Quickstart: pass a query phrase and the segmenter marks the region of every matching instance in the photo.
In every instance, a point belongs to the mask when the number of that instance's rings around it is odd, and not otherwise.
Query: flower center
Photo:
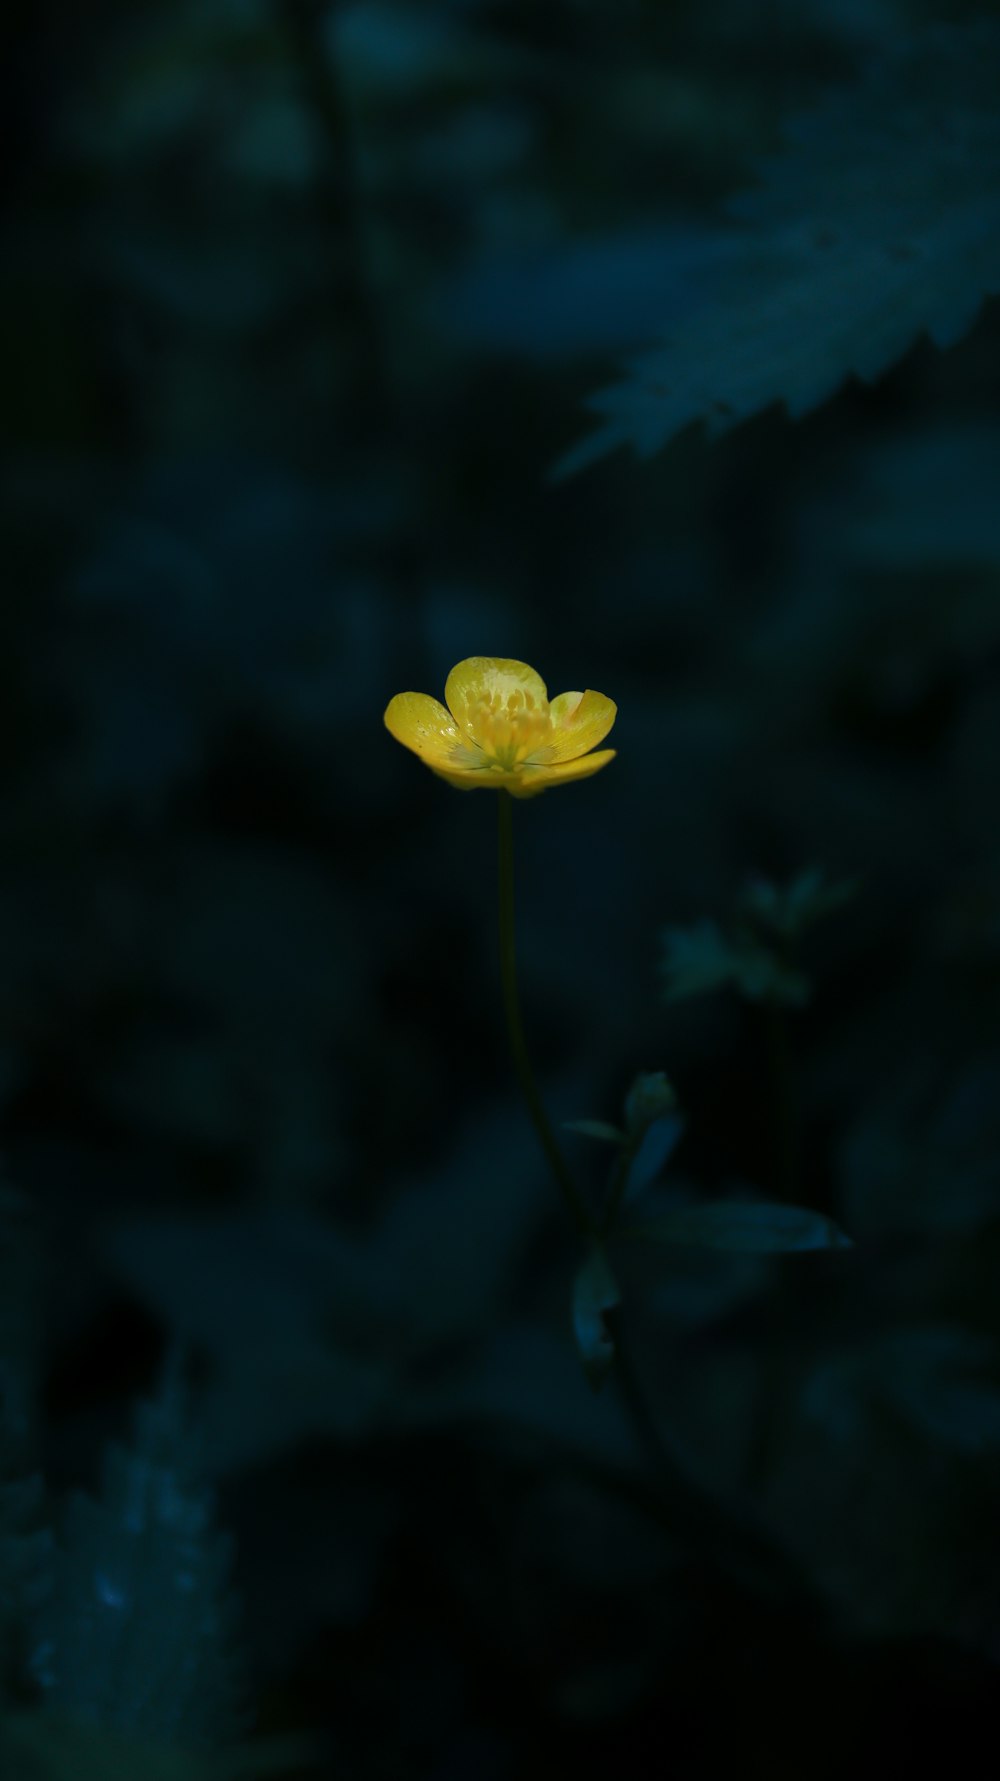
[[[549,703],[544,700],[538,701],[533,694],[518,689],[509,693],[505,699],[500,692],[484,693],[469,697],[466,704],[465,727],[474,744],[488,757],[488,764],[508,772],[523,764],[550,742],[552,726]]]

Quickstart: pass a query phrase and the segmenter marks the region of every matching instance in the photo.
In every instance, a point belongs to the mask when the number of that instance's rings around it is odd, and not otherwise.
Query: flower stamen
[[[537,701],[532,693],[516,689],[504,697],[499,691],[469,695],[466,700],[463,726],[472,744],[484,753],[484,764],[508,773],[536,759],[549,745],[553,726],[548,700]]]
[[[446,707],[427,695],[410,692],[395,695],[385,711],[386,728],[435,772],[461,790],[485,785],[517,797],[532,797],[549,786],[591,776],[613,758],[615,750],[594,751],[615,720],[615,704],[598,693],[564,692],[550,703],[544,681],[525,663],[506,658],[472,657],[456,665],[446,680]]]

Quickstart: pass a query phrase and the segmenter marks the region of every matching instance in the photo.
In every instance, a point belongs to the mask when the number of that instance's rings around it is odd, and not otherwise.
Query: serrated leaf
[[[620,1292],[603,1247],[595,1245],[577,1272],[572,1294],[572,1313],[574,1333],[587,1378],[593,1390],[601,1389],[614,1360],[614,1340],[606,1320],[607,1313],[614,1310],[620,1303]]]
[[[968,331],[985,297],[1000,288],[1000,28],[990,20],[959,27],[928,29],[877,59],[859,79],[789,129],[789,148],[760,165],[760,187],[730,202],[733,260],[718,272],[718,294],[680,319],[664,344],[632,361],[622,382],[598,393],[588,404],[604,424],[556,465],[556,478],[572,474],[624,444],[648,458],[684,427],[699,420],[715,435],[780,401],[794,419],[827,400],[851,375],[870,380],[882,374],[925,332],[943,348]]]
[[[678,1208],[640,1226],[632,1226],[621,1234],[645,1243],[686,1245],[744,1253],[771,1254],[853,1247],[851,1241],[832,1219],[809,1209],[769,1202],[737,1201],[717,1201],[708,1204]]]
[[[599,1120],[582,1119],[562,1122],[565,1129],[587,1137],[620,1145],[624,1140],[625,1134],[617,1127],[611,1123]]]
[[[186,1404],[177,1384],[167,1380],[157,1401],[140,1405],[131,1444],[108,1448],[100,1497],[77,1494],[69,1500],[51,1568],[51,1588],[40,1603],[31,1628],[31,1675],[47,1713],[70,1724],[98,1725],[107,1733],[196,1750],[217,1750],[235,1738],[245,1722],[244,1687],[229,1579],[233,1543],[214,1528],[212,1492],[192,1478]]]

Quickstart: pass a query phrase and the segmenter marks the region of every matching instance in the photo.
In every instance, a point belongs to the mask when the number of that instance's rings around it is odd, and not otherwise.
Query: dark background
[[[322,1733],[317,1772],[372,1781],[874,1774],[917,1753],[953,1764],[966,1737],[997,1738],[1000,1261],[1000,517],[1000,316],[974,285],[947,352],[928,339],[916,297],[907,349],[864,368],[863,338],[845,343],[828,396],[791,420],[781,379],[738,427],[678,427],[649,463],[622,452],[561,482],[548,473],[589,427],[580,405],[625,355],[690,319],[735,226],[724,206],[786,142],[785,126],[947,17],[962,32],[983,8],[627,0],[152,0],[38,4],[5,25],[3,127],[0,1063],[4,1152],[0,1617],[13,1781],[82,1776],[75,1726],[97,1737],[94,1777],[126,1775],[100,1740],[119,1732],[179,1754],[243,1735],[216,1648],[236,1648],[258,1736]],[[592,1397],[575,1354],[568,1310],[577,1249],[513,1085],[498,991],[494,800],[456,795],[389,739],[381,712],[399,689],[441,693],[453,663],[490,652],[530,661],[556,691],[594,686],[618,701],[617,759],[596,778],[515,807],[522,990],[531,1045],[553,1119],[616,1118],[636,1070],[666,1070],[685,1121],[654,1203],[783,1193],[847,1230],[853,1250],[772,1258],[664,1247],[622,1259],[626,1314],[643,1387],[685,1484],[657,1479],[635,1448],[614,1384]],[[663,930],[729,923],[750,878],[786,884],[811,867],[857,886],[802,942],[810,999],[783,1012],[789,1068],[775,1079],[767,999],[733,992],[668,1001],[659,965]],[[185,1428],[156,1462],[236,1540],[234,1628],[216,1622],[227,1586],[211,1565],[177,1581],[222,1536],[158,1507],[138,1537],[101,1467],[159,1378],[173,1336],[192,1392]],[[566,1152],[588,1193],[601,1193],[606,1153],[574,1134]],[[789,338],[826,342],[829,317],[792,311]],[[79,1488],[103,1502],[93,1523],[64,1509]],[[174,1613],[181,1588],[202,1612],[195,1634]]]

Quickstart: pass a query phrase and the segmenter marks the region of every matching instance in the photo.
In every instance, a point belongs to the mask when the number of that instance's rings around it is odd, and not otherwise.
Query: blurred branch
[[[366,419],[374,431],[384,427],[389,407],[389,389],[375,291],[369,263],[365,210],[349,104],[339,70],[328,21],[339,9],[325,0],[276,0],[278,15],[298,71],[303,98],[318,125],[321,140],[325,147],[317,196],[332,248],[333,317],[349,343],[347,359],[352,416]]]
[[[395,398],[369,250],[369,232],[349,100],[339,68],[331,23],[340,10],[340,0],[274,0],[277,14],[298,71],[303,99],[315,118],[325,148],[316,195],[331,247],[332,330],[342,336],[347,413],[352,451],[367,445],[406,457],[405,419]],[[386,562],[388,588],[395,600],[394,632],[386,667],[386,683],[420,682],[421,672],[428,673],[423,640],[419,548],[407,530],[395,528],[390,539]]]

